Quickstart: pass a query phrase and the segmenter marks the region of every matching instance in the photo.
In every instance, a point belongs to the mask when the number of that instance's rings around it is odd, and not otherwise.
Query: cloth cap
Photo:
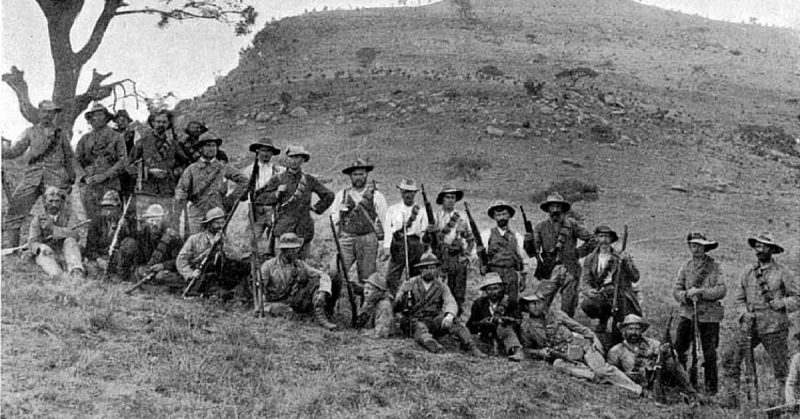
[[[162,205],[155,203],[149,206],[146,210],[142,217],[143,218],[151,218],[162,217],[166,216],[166,212]]]
[[[274,144],[272,139],[268,137],[263,137],[254,142],[250,144],[249,149],[252,152],[256,152],[260,148],[266,148],[270,150],[275,155],[279,155],[281,152]]]
[[[540,206],[541,209],[546,212],[549,212],[549,206],[552,204],[558,204],[562,206],[562,212],[567,213],[571,207],[571,203],[565,200],[562,195],[557,193],[553,193],[547,197],[547,198]]]
[[[456,198],[456,202],[462,200],[464,196],[464,191],[455,187],[451,185],[445,185],[442,189],[437,195],[436,202],[439,206],[443,203],[443,199],[445,194],[455,194]]]
[[[701,233],[694,232],[687,235],[687,243],[694,244],[699,244],[705,247],[706,250],[712,250],[718,247],[718,242],[709,240]]]
[[[779,245],[772,239],[768,233],[762,233],[756,237],[752,237],[748,239],[748,243],[753,249],[757,243],[761,243],[771,248],[773,254],[778,254],[783,252],[784,248]]]
[[[305,150],[305,148],[301,146],[289,146],[286,151],[286,155],[289,157],[298,156],[303,156],[305,163],[309,161],[311,156],[309,152]]]
[[[52,196],[57,196],[61,198],[61,199],[65,199],[66,197],[66,192],[60,188],[57,187],[52,185],[48,185],[45,190],[44,195],[45,197]]]
[[[207,211],[206,215],[204,219],[199,222],[202,224],[206,224],[216,219],[225,218],[226,214],[224,210],[218,206]]]
[[[373,165],[369,164],[367,160],[359,158],[354,161],[351,165],[342,170],[342,173],[349,175],[354,171],[358,169],[363,169],[368,172],[370,172],[374,169]]]
[[[420,261],[413,266],[416,268],[421,268],[427,266],[432,266],[430,265],[436,266],[440,265],[439,259],[431,252],[427,252],[421,256]]]
[[[496,211],[506,209],[512,218],[515,214],[515,209],[511,205],[506,202],[502,200],[496,200],[489,207],[487,212],[490,218],[493,218]]]
[[[415,191],[413,192],[419,191],[419,189],[415,181],[408,179],[403,179],[400,184],[399,183],[396,187],[401,190],[406,191]]]
[[[39,103],[38,109],[41,111],[60,111],[63,109],[62,108],[56,105],[53,101],[49,100],[44,100]]]
[[[388,291],[387,282],[385,276],[378,272],[374,272],[365,282],[373,286],[381,291]]]
[[[295,233],[289,232],[281,235],[277,243],[277,248],[281,249],[298,248],[302,247],[304,242],[303,238],[298,237]]]
[[[106,116],[106,120],[111,120],[115,115],[108,111],[108,110],[105,106],[97,102],[95,102],[91,107],[84,115],[87,121],[93,113],[98,112],[103,112]]]
[[[617,233],[612,229],[608,226],[604,225],[600,225],[595,228],[595,232],[594,233],[595,235],[602,234],[607,234],[611,236],[611,243],[617,242],[619,238]]]
[[[649,328],[649,323],[645,322],[641,317],[635,314],[629,314],[624,317],[624,321],[618,324],[618,329],[623,331],[626,327],[637,324],[641,326],[643,331]]]
[[[505,285],[501,278],[499,274],[495,272],[488,272],[484,277],[479,287],[480,290],[484,290],[488,287],[496,284]]]
[[[104,194],[100,204],[102,206],[108,206],[121,207],[121,202],[120,197],[117,191],[109,190]]]

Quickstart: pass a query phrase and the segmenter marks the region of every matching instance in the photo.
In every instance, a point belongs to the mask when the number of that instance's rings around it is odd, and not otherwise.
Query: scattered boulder
[[[598,192],[599,190],[597,185],[583,182],[577,179],[572,178],[557,182],[552,183],[546,189],[535,192],[531,197],[532,202],[537,203],[544,202],[549,195],[553,193],[559,193],[568,201],[572,202],[585,201],[596,201],[599,197]]]
[[[272,113],[271,112],[261,111],[263,112],[258,112],[255,117],[255,121],[258,122],[266,122],[270,121],[272,117]]]
[[[562,163],[564,164],[578,168],[582,168],[583,166],[584,165],[572,159],[567,158],[563,158],[565,159],[562,159]]]
[[[295,118],[302,118],[308,116],[308,111],[303,107],[299,106],[295,108],[290,112],[290,116],[294,117]]]
[[[493,136],[497,136],[499,137],[504,135],[504,131],[498,128],[492,126],[488,126],[486,129],[486,133],[489,135]]]
[[[672,190],[680,192],[687,193],[689,192],[689,189],[685,186],[681,184],[672,184],[669,189]]]

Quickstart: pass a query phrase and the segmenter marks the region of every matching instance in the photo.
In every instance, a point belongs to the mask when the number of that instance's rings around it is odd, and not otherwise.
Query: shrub
[[[481,68],[477,71],[477,74],[483,74],[487,76],[497,77],[501,77],[504,76],[504,73],[494,65],[488,65]]]
[[[466,181],[477,180],[480,178],[479,173],[481,171],[490,168],[491,164],[486,160],[480,156],[473,156],[469,157],[463,156],[456,156],[447,160],[444,165],[448,170],[446,175],[450,178],[461,178]]]
[[[349,135],[351,137],[356,137],[371,134],[374,130],[371,125],[365,124],[360,124],[355,126],[350,130]]]
[[[367,68],[371,66],[375,59],[380,53],[380,50],[370,47],[365,47],[358,50],[355,55],[359,63],[363,68]]]
[[[546,189],[535,192],[530,199],[537,204],[545,201],[550,194],[557,193],[561,194],[568,202],[577,202],[582,200],[589,201],[594,201],[598,199],[598,187],[594,184],[585,183],[577,179],[567,179],[562,181],[553,183]]]

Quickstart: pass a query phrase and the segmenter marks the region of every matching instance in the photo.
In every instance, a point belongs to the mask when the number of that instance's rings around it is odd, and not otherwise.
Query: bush
[[[477,74],[483,74],[487,76],[497,77],[501,77],[504,76],[504,73],[494,65],[488,65],[481,68],[477,71]]]
[[[370,47],[365,47],[358,50],[355,55],[359,63],[363,68],[367,68],[371,66],[375,59],[380,53],[380,50]]]
[[[349,135],[351,137],[356,137],[371,134],[374,130],[371,125],[365,124],[360,124],[355,126],[350,130]]]
[[[539,204],[545,201],[550,194],[557,193],[561,194],[567,201],[574,203],[582,200],[589,201],[596,201],[598,198],[598,185],[585,183],[576,179],[567,179],[562,181],[553,183],[547,188],[543,190],[535,192],[531,198],[532,202]]]
[[[481,171],[490,168],[491,164],[486,160],[479,156],[472,157],[458,156],[447,160],[444,165],[448,169],[447,174],[448,178],[461,178],[466,181],[477,180],[480,178],[479,173]]]

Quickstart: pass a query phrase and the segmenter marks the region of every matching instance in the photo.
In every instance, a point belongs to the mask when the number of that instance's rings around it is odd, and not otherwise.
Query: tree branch
[[[252,6],[248,6],[240,8],[233,4],[219,5],[211,1],[190,1],[180,7],[169,9],[162,9],[147,7],[142,9],[120,10],[116,11],[114,15],[119,16],[137,14],[143,14],[156,15],[160,17],[157,25],[162,28],[168,25],[171,20],[185,20],[196,19],[213,20],[225,23],[234,23],[230,18],[234,16],[238,17],[235,30],[237,35],[241,35],[249,33],[250,29],[255,22],[257,14],[255,10]]]
[[[24,77],[24,72],[20,70],[15,66],[11,66],[10,72],[2,75],[2,81],[10,86],[17,96],[20,108],[20,111],[24,118],[33,124],[38,123],[38,109],[30,101],[28,85]]]
[[[120,0],[105,0],[104,7],[96,22],[88,41],[81,50],[76,53],[76,58],[82,66],[92,57],[97,50],[103,39],[106,31],[111,21],[117,14],[117,9],[126,4]]]

